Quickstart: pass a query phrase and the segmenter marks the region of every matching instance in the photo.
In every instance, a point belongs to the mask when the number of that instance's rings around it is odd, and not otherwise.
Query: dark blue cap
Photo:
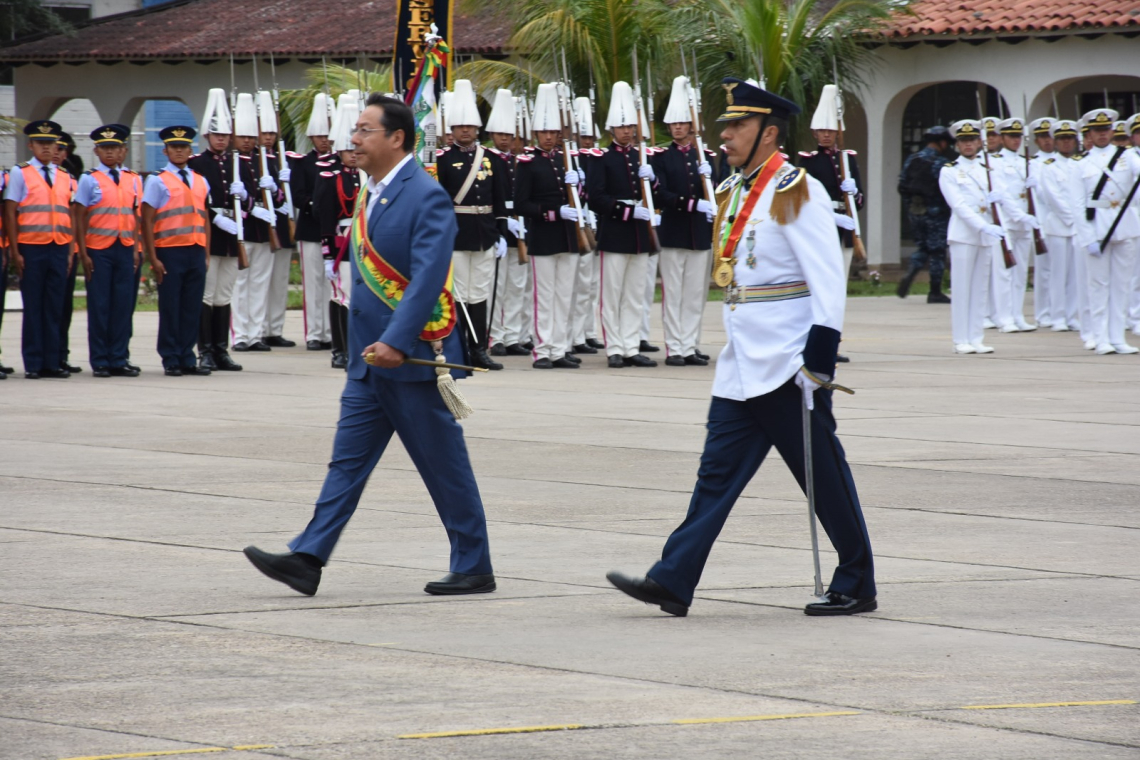
[[[36,120],[26,125],[23,130],[24,134],[28,136],[31,140],[42,141],[49,141],[54,142],[60,139],[63,133],[61,125],[51,120]]]
[[[167,145],[191,145],[197,133],[194,128],[186,126],[170,126],[160,131],[159,136],[163,143]]]
[[[115,123],[104,125],[94,130],[90,133],[90,137],[95,145],[115,146],[124,144],[130,133],[130,128],[124,125]]]
[[[718,118],[718,122],[738,120],[756,116],[770,115],[785,120],[801,112],[801,108],[795,103],[767,91],[755,84],[735,77],[725,77],[722,82],[726,92],[727,107],[725,113]]]

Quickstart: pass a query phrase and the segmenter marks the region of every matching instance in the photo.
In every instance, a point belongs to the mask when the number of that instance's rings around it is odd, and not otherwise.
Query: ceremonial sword
[[[421,359],[409,357],[404,357],[402,364],[437,367],[473,372],[489,372],[484,368],[476,367],[458,364]],[[372,366],[375,354],[369,351],[364,357],[366,363]]]

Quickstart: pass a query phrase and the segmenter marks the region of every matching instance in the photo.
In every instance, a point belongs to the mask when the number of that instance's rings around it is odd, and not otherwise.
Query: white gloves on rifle
[[[245,187],[243,182],[239,180],[231,183],[229,190],[230,194],[244,200],[248,198],[248,192]]]
[[[999,190],[995,189],[996,190],[989,191],[986,197],[987,202],[991,204],[1001,203],[1005,197],[1003,193]]]
[[[291,176],[291,169],[286,167],[281,169],[278,173],[277,178],[279,182],[284,183],[289,183]]]
[[[293,209],[290,203],[287,200],[275,209],[277,213],[285,215],[287,218],[292,216]]]
[[[652,166],[648,165],[641,166],[638,171],[638,175],[639,179],[646,179],[652,182],[656,179]]]
[[[633,218],[636,220],[647,221],[651,221],[652,216],[646,207],[639,205],[633,207]]]
[[[806,374],[802,368],[795,376],[795,382],[802,390],[803,402],[808,410],[814,410],[814,392],[822,386],[810,378]]]
[[[653,214],[652,225],[655,227],[659,227],[662,221],[662,218],[660,214]]]
[[[273,213],[262,206],[255,206],[250,210],[250,215],[257,219],[272,225],[275,221]]]
[[[833,212],[833,216],[835,221],[836,226],[845,230],[853,231],[855,228],[855,223],[852,217],[842,213]]]
[[[324,263],[325,275],[328,280],[335,283],[338,279],[338,275],[336,268],[335,261],[331,260],[325,260]]]
[[[500,259],[506,256],[507,250],[507,242],[504,238],[500,237],[496,243],[494,254],[496,258]]]
[[[506,221],[508,230],[510,234],[516,237],[519,237],[524,233],[521,225],[517,219],[512,217],[507,217]]]
[[[261,189],[267,189],[273,192],[277,192],[277,185],[272,176],[266,174],[260,178],[258,187]]]
[[[565,184],[572,185],[578,185],[581,180],[579,172],[572,170],[565,172],[564,179]]]
[[[982,230],[983,234],[988,235],[996,239],[1002,239],[1006,235],[1004,230],[1000,225],[988,224]]]
[[[238,232],[238,226],[236,222],[222,214],[216,213],[213,219],[213,224],[221,230],[229,234],[236,235]]]
[[[1035,230],[1040,230],[1040,223],[1036,216],[1026,214],[1024,218],[1025,223],[1031,228]]]
[[[858,190],[857,184],[854,179],[849,177],[841,182],[840,189],[843,193],[850,194],[856,193]]]
[[[711,164],[706,161],[702,161],[698,166],[698,173],[706,177],[712,177],[712,169]]]
[[[577,209],[569,205],[562,205],[559,210],[559,216],[564,220],[573,222],[577,222],[579,218],[579,213]]]
[[[1026,181],[1026,186],[1029,190],[1037,187],[1039,183],[1037,178],[1033,176],[1029,176]]]
[[[709,201],[705,199],[700,199],[696,201],[695,210],[697,212],[703,212],[707,215],[711,215],[715,214],[716,210],[715,206]]]
[[[1095,256],[1099,256],[1103,255],[1103,251],[1102,251],[1099,243],[1094,242],[1088,244],[1086,249],[1089,254]]]

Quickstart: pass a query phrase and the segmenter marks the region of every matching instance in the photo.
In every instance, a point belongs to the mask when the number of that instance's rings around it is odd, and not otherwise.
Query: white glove
[[[331,260],[325,260],[324,263],[325,277],[331,282],[336,282],[338,278],[338,274],[336,270],[335,261]]]
[[[660,214],[653,214],[652,225],[655,227],[660,227],[662,220],[662,218]]]
[[[702,161],[698,166],[698,173],[706,177],[712,177],[712,169],[711,165],[706,161]]]
[[[809,411],[814,409],[814,392],[822,386],[808,377],[801,369],[795,376],[795,384],[801,388],[803,397],[803,402]]]
[[[215,214],[213,221],[213,224],[221,230],[232,235],[236,235],[238,231],[238,227],[236,221],[227,217],[222,214]]]
[[[563,205],[559,210],[559,216],[564,220],[573,222],[577,222],[579,218],[579,213],[577,209],[569,205]]]
[[[833,215],[836,226],[845,230],[849,230],[853,231],[855,228],[855,223],[852,217],[845,214],[841,214],[833,211]]]
[[[1087,252],[1091,255],[1100,257],[1099,256],[1103,255],[1103,251],[1098,243],[1093,242],[1087,245]]]
[[[508,231],[517,238],[521,236],[523,233],[522,227],[518,220],[512,217],[507,217],[507,223]]]
[[[253,217],[269,224],[275,224],[274,214],[262,206],[254,206],[250,212]]]
[[[282,183],[289,183],[291,176],[291,169],[287,168],[282,168],[278,173],[277,180]]]
[[[656,179],[652,166],[648,165],[641,166],[638,171],[638,175],[639,179],[646,179],[652,182]]]
[[[1029,176],[1026,181],[1026,186],[1029,190],[1037,187],[1039,183],[1037,177]]]
[[[566,172],[564,176],[564,183],[570,185],[578,185],[581,180],[579,172],[572,170]]]
[[[1031,215],[1026,215],[1024,218],[1025,223],[1030,227],[1035,230],[1040,230],[1040,222],[1035,216]]]
[[[259,181],[259,189],[267,189],[273,192],[277,192],[277,185],[273,178],[267,174],[261,177]]]
[[[496,258],[500,259],[506,256],[507,250],[507,241],[501,237],[497,241],[494,254]]]
[[[285,215],[287,218],[292,216],[293,209],[290,203],[287,200],[275,209],[277,213]]]
[[[1005,231],[1000,225],[988,224],[982,230],[983,233],[997,239],[1002,239],[1005,235]]]
[[[650,221],[652,216],[648,209],[643,206],[638,205],[633,207],[633,217],[635,220]]]
[[[712,223],[714,220],[714,215],[710,213],[705,214],[707,222]]]
[[[856,193],[858,190],[857,184],[853,178],[846,178],[840,185],[840,189],[843,193],[850,194]]]
[[[715,214],[716,208],[710,201],[703,199],[699,199],[695,206],[695,211],[699,212],[703,212],[707,215]]]
[[[231,183],[229,192],[232,195],[244,200],[248,198],[248,193],[244,185],[244,183],[239,180]]]
[[[986,199],[988,203],[993,204],[1002,202],[1005,196],[1001,191],[996,189],[991,191],[987,194]]]

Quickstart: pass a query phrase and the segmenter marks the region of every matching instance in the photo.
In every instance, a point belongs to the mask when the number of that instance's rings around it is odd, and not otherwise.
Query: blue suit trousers
[[[131,291],[135,287],[134,250],[118,241],[104,249],[87,248],[94,270],[86,279],[89,354],[91,367],[123,368],[126,364],[129,354],[128,350],[135,298]]]
[[[201,246],[172,246],[156,248],[156,255],[166,269],[162,282],[158,285],[159,319],[157,350],[162,359],[164,368],[192,367],[197,363],[194,348],[197,341],[205,282],[206,270],[205,249]]]
[[[348,379],[341,398],[341,411],[328,472],[308,527],[288,545],[293,551],[311,554],[326,563],[347,523],[355,511],[367,481],[394,433],[398,434],[427,487],[450,540],[450,572],[469,574],[488,574],[492,571],[484,510],[467,451],[462,429],[444,405],[435,381],[400,382],[389,379],[370,369],[361,380]]]
[[[20,281],[23,303],[22,354],[25,372],[59,369],[61,362],[60,327],[64,309],[65,291],[70,257],[70,244],[19,244],[20,253],[24,260],[24,269]]]
[[[741,401],[713,397],[709,411],[706,442],[699,467],[698,478],[686,518],[667,540],[661,559],[647,575],[689,605],[713,545],[735,503],[774,445],[801,487],[805,488],[802,422],[802,393],[792,380],[768,394]],[[815,408],[812,414],[812,444],[817,516],[838,554],[839,564],[832,577],[829,590],[859,599],[876,595],[871,547],[855,485],[837,434],[831,406],[831,392],[822,390],[815,392]]]

